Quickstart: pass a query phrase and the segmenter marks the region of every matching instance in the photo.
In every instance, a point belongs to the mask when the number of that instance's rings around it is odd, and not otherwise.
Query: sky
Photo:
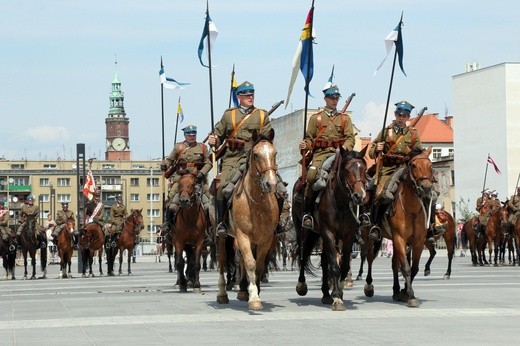
[[[134,161],[160,158],[163,152],[161,98],[159,74],[161,56],[167,76],[192,84],[181,90],[164,90],[165,151],[167,156],[173,146],[177,103],[180,96],[185,118],[178,128],[193,124],[199,127],[198,137],[201,141],[211,130],[210,86],[208,69],[200,65],[197,52],[205,18],[206,0],[174,1],[92,0],[88,1],[54,0],[1,1],[0,6],[0,103],[1,135],[0,158],[11,160],[75,160],[76,143],[85,143],[87,157],[105,158],[105,122],[109,109],[109,95],[116,70],[125,96],[125,110],[130,122],[130,145]],[[345,100],[351,93],[357,93],[349,108],[353,113],[353,121],[362,136],[375,135],[382,129],[392,67],[392,53],[375,77],[374,71],[386,54],[384,39],[397,24],[403,11],[404,66],[406,77],[395,67],[390,104],[406,99],[418,109],[427,106],[429,112],[454,115],[451,111],[452,76],[463,73],[467,63],[478,62],[483,67],[520,60],[520,30],[517,15],[520,11],[520,3],[514,1],[454,0],[421,1],[411,0],[337,1],[315,0],[314,26],[316,34],[314,49],[314,76],[310,84],[309,109],[324,105],[322,90],[334,65],[336,82]],[[212,51],[213,117],[215,124],[228,106],[230,75],[234,63],[237,82],[250,81],[256,88],[255,106],[266,109],[286,98],[292,67],[292,61],[307,14],[311,6],[311,0],[261,1],[209,0],[210,15],[219,32]],[[305,107],[304,79],[299,73],[288,108],[280,107],[271,117],[276,118]]]

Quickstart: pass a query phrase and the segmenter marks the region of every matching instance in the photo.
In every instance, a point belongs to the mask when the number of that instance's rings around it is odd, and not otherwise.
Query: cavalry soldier
[[[197,127],[192,124],[182,129],[185,137],[183,142],[176,143],[170,155],[166,157],[161,165],[161,170],[165,173],[165,177],[170,179],[170,187],[166,208],[165,224],[163,226],[163,234],[169,233],[174,219],[179,207],[179,186],[178,182],[183,174],[190,173],[194,174],[197,178],[198,182],[198,189],[202,188],[202,201],[204,210],[208,213],[211,202],[206,176],[213,166],[210,157],[210,152],[205,144],[197,141]]]
[[[379,169],[379,176],[374,178],[379,179],[377,186],[377,190],[372,192],[375,199],[371,213],[371,221],[372,227],[368,236],[375,241],[381,238],[381,230],[379,225],[387,206],[394,198],[393,194],[397,191],[399,180],[404,168],[408,154],[415,150],[422,150],[422,145],[418,130],[408,124],[411,112],[415,107],[406,101],[402,101],[395,104],[396,107],[394,112],[395,120],[388,126],[384,130],[384,139],[382,130],[372,143],[369,154],[372,159],[376,159],[379,154],[382,154]],[[435,241],[434,237],[443,233],[445,229],[437,229],[433,227],[435,223],[435,213],[433,209],[435,205],[436,193],[434,193],[430,215],[430,226],[428,234],[428,239],[431,243]]]
[[[434,227],[437,232],[441,234],[446,230],[448,219],[446,212],[443,207],[439,202],[435,207],[435,225]]]
[[[317,194],[320,188],[324,188],[324,185],[316,188],[315,183],[322,174],[326,174],[330,167],[323,167],[326,159],[335,155],[336,149],[341,145],[345,150],[350,151],[354,149],[355,139],[352,122],[350,116],[337,110],[337,105],[341,96],[339,89],[336,85],[332,85],[323,90],[324,95],[325,107],[320,112],[313,114],[310,118],[304,140],[300,141],[299,146],[300,150],[308,150],[312,156],[312,160],[307,168],[306,181],[306,185],[304,194],[305,204],[303,210],[302,227],[313,230],[314,226],[314,221],[312,215]]]
[[[509,199],[507,203],[510,212],[509,215],[509,220],[513,226],[514,227],[515,227],[517,219],[520,215],[520,187],[517,187],[516,192],[516,194],[512,195]]]
[[[110,207],[110,219],[112,231],[113,233],[117,234],[121,233],[124,220],[127,216],[127,210],[125,206],[122,201],[122,196],[120,194],[116,195],[114,204]]]
[[[46,244],[46,237],[43,228],[39,223],[39,218],[40,210],[39,206],[34,204],[34,196],[30,195],[26,197],[25,203],[22,207],[20,217],[21,224],[18,229],[16,234],[19,244],[21,244],[21,232],[25,229],[27,216],[35,216],[35,237],[38,242],[38,246],[41,248],[45,248]]]
[[[262,135],[268,135],[272,128],[271,122],[268,114],[265,110],[256,108],[254,104],[255,89],[252,83],[246,81],[238,86],[236,90],[237,96],[239,103],[238,107],[227,109],[220,120],[215,126],[214,133],[208,136],[208,143],[212,146],[220,147],[224,142],[226,148],[221,160],[220,183],[217,189],[216,197],[217,213],[217,231],[218,235],[227,235],[227,227],[224,221],[224,216],[228,207],[228,201],[233,191],[235,183],[239,180],[243,172],[245,172],[247,158],[246,143],[252,140],[253,132],[257,131]],[[278,201],[280,211],[286,193],[286,189],[280,177],[277,189]]]
[[[62,210],[59,210],[56,215],[56,226],[52,234],[52,239],[53,237],[54,244],[57,244],[57,239],[68,220],[70,218],[74,219],[74,212],[68,209],[68,202],[61,202]],[[76,230],[72,233],[73,241],[74,246],[77,242],[77,236],[78,234]]]
[[[10,217],[8,209],[5,208],[5,202],[2,200],[0,200],[0,235],[5,243],[7,244],[12,235],[12,231],[9,227],[9,223]],[[10,250],[14,250],[18,244],[17,245],[16,239],[12,239],[10,245],[14,247]]]
[[[485,232],[485,227],[489,218],[493,211],[500,207],[500,203],[498,201],[498,207],[496,202],[491,199],[492,190],[486,188],[482,193],[482,195],[477,199],[476,204],[476,211],[479,212],[478,223],[474,224],[474,228],[477,234],[477,238],[482,238]]]
[[[100,200],[100,192],[96,189],[92,194],[93,198],[85,204],[85,225],[89,223],[98,223],[102,228],[103,224],[103,204]]]

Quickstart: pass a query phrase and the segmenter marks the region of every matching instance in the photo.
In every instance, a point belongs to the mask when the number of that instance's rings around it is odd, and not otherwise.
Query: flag
[[[325,92],[325,90],[330,88],[330,86],[331,88],[333,84],[334,70],[334,65],[333,65],[331,73],[329,78],[323,89]]]
[[[161,65],[161,68],[159,72],[161,84],[165,87],[163,88],[172,89],[183,89],[183,86],[188,85],[191,83],[179,82],[172,78],[166,76],[164,72],[164,69]]]
[[[374,77],[384,63],[389,54],[392,49],[393,45],[395,44],[401,70],[406,77],[406,74],[403,67],[403,49],[402,32],[401,28],[403,24],[402,21],[402,16],[399,23],[394,30],[389,33],[385,39],[385,43],[387,54],[383,60],[375,70]]]
[[[184,116],[183,111],[181,106],[180,97],[178,102],[177,115],[179,119],[180,117],[180,122],[182,123],[184,119]]]
[[[287,96],[285,104],[285,108],[289,104],[290,96],[298,74],[298,69],[300,70],[305,80],[305,90],[308,95],[309,93],[308,87],[313,76],[313,39],[316,37],[313,25],[313,18],[314,6],[312,6],[309,12],[304,26],[301,35],[293,61],[293,68]],[[312,35],[311,32],[311,26],[312,28]]]
[[[235,107],[238,107],[239,104],[236,90],[238,85],[238,84],[235,77],[234,68],[233,69],[233,70],[231,78],[231,91],[233,103]]]
[[[203,31],[200,42],[198,48],[198,57],[201,64],[205,67],[210,67],[204,64],[202,60],[202,55],[204,48],[205,44],[207,44],[206,38],[209,34],[210,47],[209,51],[213,51],[213,44],[215,41],[218,34],[218,31],[215,25],[211,19],[207,10],[206,14],[206,18]]]
[[[501,172],[496,164],[489,154],[488,153],[487,163],[492,164],[494,169],[497,174],[501,174]]]
[[[94,178],[91,170],[89,169],[86,179],[83,189],[83,193],[86,198],[90,201],[91,200],[93,196],[93,192],[94,192],[96,187],[95,184]]]

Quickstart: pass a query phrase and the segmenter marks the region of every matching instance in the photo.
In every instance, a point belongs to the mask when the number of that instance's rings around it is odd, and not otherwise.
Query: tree
[[[466,221],[472,218],[475,214],[475,213],[470,210],[469,205],[470,200],[469,199],[465,200],[461,197],[460,197],[459,201],[456,205],[457,209],[464,220]]]

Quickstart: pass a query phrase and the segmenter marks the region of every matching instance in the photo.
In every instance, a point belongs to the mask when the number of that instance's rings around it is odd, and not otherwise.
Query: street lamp
[[[50,188],[50,202],[49,200],[50,206],[50,211],[49,211],[52,216],[53,220],[55,219],[55,189],[52,183],[51,182],[49,186]]]
[[[150,167],[150,244],[154,243],[153,242],[153,167]]]

